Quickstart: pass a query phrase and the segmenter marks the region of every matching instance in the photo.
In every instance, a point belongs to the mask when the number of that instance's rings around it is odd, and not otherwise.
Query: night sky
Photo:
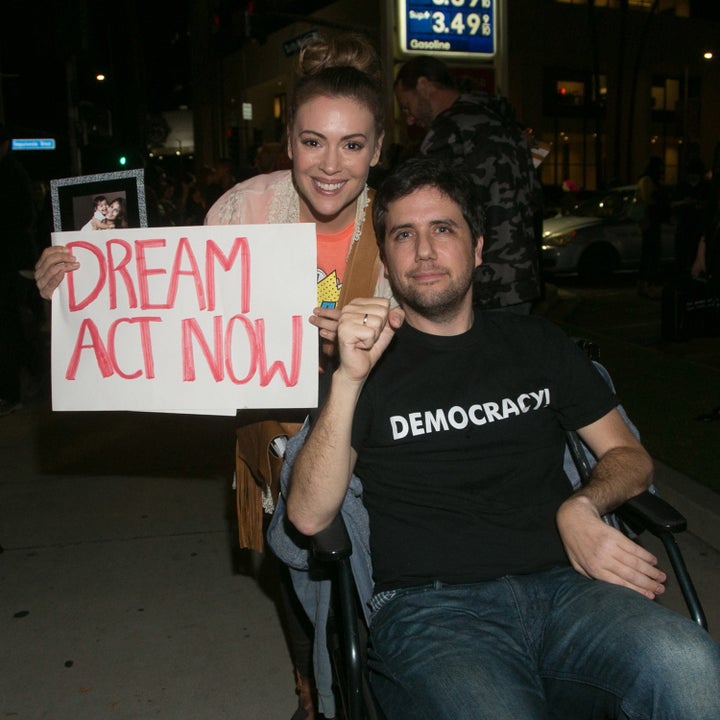
[[[112,109],[114,134],[122,136],[122,128],[137,124],[135,117],[192,104],[189,80],[192,38],[189,32],[188,9],[192,0],[127,0],[122,3],[101,4],[80,0],[65,0],[61,2],[4,0],[0,17],[0,73],[2,77],[1,114],[18,137],[68,137],[68,100]],[[258,21],[255,26],[272,30],[290,17],[327,4],[327,0],[255,0]],[[693,11],[711,19],[720,19],[720,0],[691,0]],[[217,0],[216,4],[224,19],[242,4],[241,0]],[[74,57],[77,82],[70,92],[66,78],[69,57]],[[99,70],[109,75],[106,84],[101,87],[94,78]]]
[[[82,97],[94,82],[95,71],[104,71],[110,78],[115,68],[122,68],[132,61],[131,54],[137,49],[138,60],[146,71],[147,93],[152,109],[167,109],[182,99],[177,88],[187,77],[189,65],[189,39],[184,0],[153,0],[143,3],[133,0],[115,4],[86,3],[82,0],[67,0],[61,3],[44,0],[32,3],[5,0],[0,18],[0,71],[4,76],[3,83],[6,117],[40,129],[57,114],[57,100],[67,96],[66,59],[73,54],[77,57],[78,90]]]
[[[32,3],[5,0],[0,21],[0,72],[2,76],[2,96],[5,122],[18,137],[64,137],[68,131],[68,99],[112,109],[116,133],[125,115],[140,107],[156,113],[191,103],[188,80],[190,60],[187,20],[183,0],[154,0],[145,3],[129,0],[123,3],[101,5],[71,0],[62,3],[43,1]],[[103,86],[94,79],[97,72],[104,72],[109,80]],[[68,69],[74,71],[76,78],[71,90],[67,80]],[[75,58],[74,64],[68,63],[68,58]]]
[[[126,0],[121,3],[93,3],[88,0],[34,1],[4,0],[0,17],[0,72],[3,76],[0,115],[17,137],[56,137],[67,145],[68,127],[68,101],[86,108],[109,109],[112,120],[113,143],[131,145],[137,141],[139,120],[147,115],[192,105],[190,78],[192,37],[190,31],[189,8],[196,7],[192,0]],[[327,4],[329,0],[254,0],[256,13],[254,27],[269,32],[306,13]],[[223,35],[215,34],[215,46],[227,51],[237,48],[244,38],[238,35],[237,19],[242,16],[243,0],[212,0],[208,5],[208,28],[214,27],[215,8],[222,23]],[[63,166],[63,151],[42,159]],[[97,72],[104,72],[109,79],[101,85],[94,79]],[[39,159],[26,152],[22,157],[29,163],[36,163]],[[68,84],[68,70],[75,72],[76,82]],[[54,166],[41,174],[61,172]]]
[[[78,100],[94,100],[98,87],[93,75],[103,70],[110,79],[119,82],[134,102],[143,102],[151,113],[191,104],[189,81],[191,36],[189,31],[188,8],[192,0],[127,0],[121,3],[94,3],[87,0],[35,1],[4,0],[0,20],[0,73],[12,76],[3,78],[4,115],[8,124],[41,133],[67,127],[65,103],[68,94],[66,76],[66,59],[73,54],[77,55]],[[327,4],[329,0],[255,0],[256,27],[271,31],[290,19]],[[217,0],[218,13],[226,25],[230,27],[230,10],[243,7],[243,0]],[[212,12],[208,12],[208,26],[212,25]],[[139,76],[142,88],[132,79]]]

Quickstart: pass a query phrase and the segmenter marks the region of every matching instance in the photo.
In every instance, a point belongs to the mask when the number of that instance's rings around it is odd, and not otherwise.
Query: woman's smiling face
[[[120,211],[120,204],[116,202],[112,202],[108,207],[106,218],[111,221],[114,221],[117,217]]]
[[[319,232],[337,232],[355,219],[355,201],[364,188],[370,167],[379,161],[382,138],[376,135],[374,118],[369,108],[353,98],[341,97],[315,96],[299,107],[289,134],[288,151],[293,163],[292,173],[300,198],[300,220],[317,222]]]

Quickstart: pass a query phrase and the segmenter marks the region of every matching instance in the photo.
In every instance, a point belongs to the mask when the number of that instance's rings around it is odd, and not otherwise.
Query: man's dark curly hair
[[[460,167],[453,166],[448,163],[430,159],[417,158],[406,161],[395,169],[384,181],[376,193],[372,206],[373,224],[377,242],[382,255],[384,248],[388,208],[391,203],[407,196],[419,189],[427,187],[434,188],[455,202],[459,207],[470,229],[475,247],[478,238],[484,234],[485,225],[484,214],[477,187],[470,173]]]

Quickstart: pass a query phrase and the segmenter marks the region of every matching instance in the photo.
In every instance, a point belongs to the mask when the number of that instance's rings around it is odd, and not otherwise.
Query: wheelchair
[[[347,720],[385,720],[374,703],[365,668],[365,650],[367,634],[358,605],[359,601],[355,588],[350,561],[352,545],[341,515],[337,515],[331,526],[312,537],[314,559],[333,568],[334,605],[328,628],[328,644],[335,675],[334,682],[339,713],[337,717]],[[631,534],[638,535],[647,530],[662,542],[691,617],[698,625],[707,630],[707,622],[702,605],[674,536],[687,529],[686,519],[671,505],[655,494],[646,491],[618,508],[614,513]],[[582,445],[574,433],[569,433],[568,447],[589,474],[589,469]]]
[[[365,667],[365,654],[367,634],[351,568],[352,544],[341,514],[339,514],[330,526],[312,538],[313,560],[329,569],[333,584],[333,606],[328,622],[328,645],[334,676],[334,689],[337,700],[337,717],[346,720],[386,720],[374,702]],[[633,538],[648,531],[662,542],[692,620],[707,631],[707,622],[702,605],[674,536],[687,530],[687,520],[672,506],[652,491],[646,491],[627,502],[604,519]],[[592,469],[592,463],[584,446],[575,432],[567,432],[566,437],[567,450],[581,482],[588,482]],[[598,364],[597,347],[580,339],[579,344],[593,361]],[[611,383],[603,368],[597,367]]]

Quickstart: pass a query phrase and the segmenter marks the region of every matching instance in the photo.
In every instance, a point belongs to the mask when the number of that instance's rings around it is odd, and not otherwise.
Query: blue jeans
[[[507,720],[619,718],[667,720],[718,720],[720,716],[720,646],[692,621],[625,588],[585,578],[570,568],[558,568],[545,572],[468,585],[434,585],[402,590],[376,613],[371,621],[369,657],[371,682],[380,706],[389,719]]]

